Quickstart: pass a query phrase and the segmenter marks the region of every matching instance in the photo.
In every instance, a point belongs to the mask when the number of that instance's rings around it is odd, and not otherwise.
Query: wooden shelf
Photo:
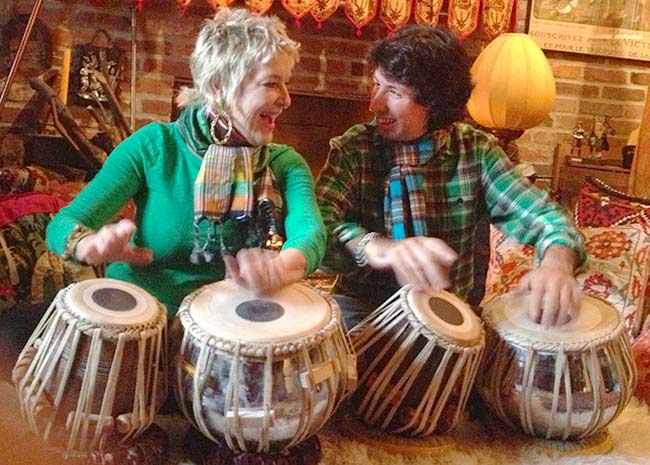
[[[571,155],[571,146],[567,144],[559,144],[556,148],[554,156],[553,175],[551,187],[562,205],[570,209],[574,206],[577,195],[586,177],[591,176],[599,179],[615,189],[627,193],[630,169],[621,167],[621,159],[611,158],[590,159],[584,156]]]

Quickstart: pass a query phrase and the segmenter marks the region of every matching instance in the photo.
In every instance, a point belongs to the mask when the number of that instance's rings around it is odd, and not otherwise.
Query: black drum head
[[[252,322],[267,322],[276,320],[282,317],[285,312],[284,308],[276,302],[270,300],[260,299],[254,299],[240,303],[236,308],[236,314],[243,319]]]
[[[436,297],[431,297],[428,301],[429,308],[439,319],[451,325],[458,326],[462,325],[464,321],[463,315],[456,307],[446,300]]]
[[[99,306],[108,310],[121,312],[130,311],[136,308],[137,304],[137,301],[133,295],[123,290],[109,287],[93,291],[91,297],[93,302]]]

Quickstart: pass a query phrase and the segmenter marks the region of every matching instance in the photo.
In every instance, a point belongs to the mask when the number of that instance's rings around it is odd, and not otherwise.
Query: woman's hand
[[[153,259],[153,253],[150,249],[134,247],[130,246],[129,241],[136,228],[135,224],[130,220],[124,219],[117,223],[104,226],[95,233],[80,240],[75,249],[75,257],[78,261],[92,265],[116,262],[127,262],[140,266],[152,263]]]
[[[392,269],[400,285],[410,284],[415,290],[435,292],[450,286],[449,275],[449,269],[458,259],[458,254],[441,239],[417,236],[397,241],[379,237],[372,240],[365,246],[365,253],[369,264],[373,269],[386,270]]]
[[[551,245],[546,251],[540,266],[523,277],[515,290],[521,292],[530,291],[530,299],[528,313],[531,320],[540,324],[545,328],[564,324],[577,316],[580,309],[580,301],[582,294],[579,284],[574,275],[576,257],[574,251],[562,245]]]
[[[306,258],[299,250],[291,248],[286,249],[279,253],[259,248],[241,249],[235,257],[228,255],[223,256],[227,275],[240,285],[249,289],[258,294],[268,293],[285,285],[302,279],[306,273]]]

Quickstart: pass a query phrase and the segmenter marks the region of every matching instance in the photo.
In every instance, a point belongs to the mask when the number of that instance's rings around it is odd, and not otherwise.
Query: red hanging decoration
[[[476,30],[478,26],[480,0],[449,0],[448,15],[448,27],[453,32],[462,40]]]
[[[378,0],[345,0],[345,13],[348,18],[356,27],[356,35],[360,37],[362,33],[361,28],[371,21],[377,15]]]
[[[322,22],[324,21],[334,14],[338,8],[339,2],[338,0],[315,0],[312,6],[310,13],[313,18],[317,21],[317,25],[318,29],[322,29]]]
[[[228,6],[234,3],[236,1],[234,0],[207,0],[207,1],[212,7],[217,12],[220,8]]]
[[[515,25],[516,23],[517,0],[483,0],[483,10],[482,15],[483,29],[491,40],[501,34],[510,30],[512,26],[512,19],[514,15]]]
[[[137,12],[141,12],[143,8],[143,6],[144,0],[137,0],[136,6],[136,10]]]
[[[281,2],[284,7],[290,14],[296,18],[295,22],[297,27],[301,26],[300,19],[312,9],[313,0],[281,0]]]
[[[187,10],[187,9],[192,1],[193,0],[176,0],[180,7],[180,14],[184,16]]]
[[[388,29],[390,34],[404,26],[408,21],[411,14],[412,4],[412,0],[381,0],[381,4],[379,8],[379,16]]]
[[[421,25],[436,26],[438,23],[439,17],[443,3],[443,0],[415,0],[414,11],[414,19],[416,23]]]
[[[248,10],[254,13],[262,15],[266,13],[271,7],[273,3],[273,0],[245,0],[245,5]]]

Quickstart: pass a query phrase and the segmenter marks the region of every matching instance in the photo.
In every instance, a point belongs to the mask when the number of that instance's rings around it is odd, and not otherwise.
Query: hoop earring
[[[230,139],[233,129],[232,119],[230,117],[227,112],[221,112],[211,121],[210,128],[210,133],[212,137],[215,144],[220,145],[225,145]],[[227,129],[225,134],[220,140],[217,130],[217,124],[221,127]],[[219,120],[225,120],[225,123]]]

